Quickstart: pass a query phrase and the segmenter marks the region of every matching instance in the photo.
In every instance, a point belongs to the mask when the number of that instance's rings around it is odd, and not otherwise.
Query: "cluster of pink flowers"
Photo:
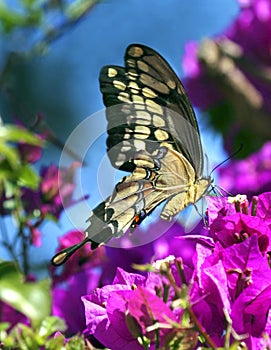
[[[74,178],[75,172],[79,165],[78,163],[73,163],[69,168],[63,169],[58,168],[56,165],[52,164],[48,166],[43,166],[40,170],[40,183],[37,189],[25,186],[20,187],[20,196],[24,212],[24,217],[25,225],[31,232],[31,243],[35,246],[41,246],[41,234],[39,227],[45,219],[49,219],[58,220],[64,208],[66,208],[77,202],[73,199],[74,187],[75,189]],[[29,144],[25,142],[21,142],[17,144],[18,154],[22,163],[29,164],[33,164],[40,160],[42,153],[42,146],[37,146]],[[2,193],[0,199],[0,213],[4,216],[12,213],[13,208],[9,209],[5,205],[8,200],[12,200],[13,198],[7,198],[5,193]],[[41,134],[40,138],[44,138]]]
[[[270,98],[271,92],[270,73],[271,60],[270,56],[271,40],[271,0],[238,0],[240,7],[240,12],[226,30],[211,39],[204,40],[200,43],[194,42],[187,42],[185,49],[185,54],[183,60],[183,68],[186,76],[184,83],[193,105],[205,111],[213,128],[223,135],[225,150],[232,154],[243,144],[243,148],[238,157],[244,157],[257,150],[270,138],[271,118],[270,120],[271,106]]]
[[[91,339],[93,337],[109,349],[142,349],[142,342],[148,343],[151,349],[164,346],[170,346],[178,337],[178,327],[183,327],[182,337],[188,331],[184,326],[189,304],[195,318],[217,347],[224,345],[228,327],[232,327],[232,334],[243,336],[243,340],[250,349],[265,343],[264,332],[270,335],[270,320],[268,316],[271,303],[271,272],[268,264],[271,238],[271,193],[267,192],[253,198],[250,204],[245,196],[224,198],[218,197],[208,197],[208,230],[197,228],[194,233],[200,233],[192,238],[198,243],[191,245],[191,257],[184,263],[182,258],[184,241],[191,242],[190,235],[184,237],[181,227],[177,224],[166,235],[169,240],[160,239],[141,248],[141,263],[149,261],[149,250],[156,258],[163,259],[153,263],[148,273],[143,275],[125,271],[123,267],[127,268],[129,263],[134,263],[138,248],[130,249],[126,259],[119,260],[117,266],[113,259],[108,262],[115,267],[115,278],[109,283],[104,283],[111,278],[105,278],[106,270],[111,248],[102,248],[90,267],[89,262],[81,265],[81,270],[66,279],[65,289],[58,281],[53,289],[54,313],[66,319],[71,333],[85,330],[84,334]],[[154,247],[165,243],[167,256],[160,256]],[[164,264],[169,270],[173,280],[167,279],[160,268]],[[186,300],[179,300],[184,287],[187,291]],[[80,306],[80,295],[84,304],[86,325],[84,321],[83,305]],[[196,331],[195,346],[200,330]],[[84,261],[78,255],[76,261]],[[177,266],[182,266],[181,274]],[[95,263],[100,259],[99,267]]]
[[[218,44],[225,39],[230,40],[241,47],[243,57],[250,60],[252,65],[264,65],[269,66],[271,63],[270,53],[271,43],[271,4],[270,0],[249,0],[247,1],[239,0],[240,8],[240,13],[233,23],[221,34],[214,39]],[[186,75],[185,84],[189,95],[194,105],[202,109],[210,108],[222,99],[222,95],[214,82],[210,78],[206,76],[206,72],[204,66],[199,62],[198,55],[199,45],[195,42],[187,42],[185,50],[185,54],[183,60],[183,68]],[[271,90],[270,85],[254,77],[252,78],[241,64],[240,68],[251,82],[262,92],[267,110],[271,113],[270,96]]]
[[[250,199],[254,195],[267,191],[271,188],[271,142],[267,141],[259,151],[252,154],[245,159],[239,160],[233,160],[227,165],[218,169],[219,173],[219,183],[223,189],[224,188],[234,194],[242,193],[246,193]]]

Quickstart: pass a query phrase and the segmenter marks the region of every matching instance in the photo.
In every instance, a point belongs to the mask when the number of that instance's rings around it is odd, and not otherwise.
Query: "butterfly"
[[[163,57],[151,48],[140,44],[132,44],[127,47],[124,59],[125,67],[109,65],[101,69],[99,80],[108,123],[107,153],[113,167],[131,173],[118,182],[112,194],[94,209],[89,220],[89,226],[86,230],[86,237],[82,242],[61,251],[54,256],[51,262],[55,265],[61,265],[77,250],[86,243],[90,243],[92,250],[107,242],[112,238],[122,236],[129,228],[133,231],[161,202],[165,203],[160,215],[163,220],[170,220],[190,204],[197,202],[207,191],[212,181],[211,176],[203,176],[204,160],[202,144],[195,114],[184,88],[177,76]]]

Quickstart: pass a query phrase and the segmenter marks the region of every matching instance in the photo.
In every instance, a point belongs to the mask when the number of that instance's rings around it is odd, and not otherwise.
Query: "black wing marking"
[[[133,155],[140,150],[144,150],[151,154],[156,149],[162,145],[175,150],[184,155],[193,167],[198,178],[202,176],[203,166],[203,155],[198,126],[193,109],[182,84],[167,62],[156,52],[143,45],[132,44],[127,48],[125,56],[125,68],[117,66],[106,66],[102,68],[100,75],[100,86],[105,106],[108,123],[108,137],[107,141],[108,155],[113,166],[128,171],[134,170]]]

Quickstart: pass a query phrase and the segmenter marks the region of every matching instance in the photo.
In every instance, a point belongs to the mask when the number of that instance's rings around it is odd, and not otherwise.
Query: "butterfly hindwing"
[[[147,155],[145,151],[138,152],[134,156],[135,169],[130,175],[126,176],[116,185],[112,195],[97,207],[90,218],[90,225],[87,230],[89,239],[98,243],[106,242],[113,237],[117,237],[121,235],[131,227],[133,228],[148,215],[161,203],[167,200],[161,215],[165,220],[170,220],[189,203],[189,199],[194,200],[195,193],[190,189],[195,181],[195,173],[192,167],[185,158],[175,150],[171,150],[166,147],[161,147],[151,155]],[[104,234],[100,234],[103,230],[107,230],[107,240],[104,239]]]

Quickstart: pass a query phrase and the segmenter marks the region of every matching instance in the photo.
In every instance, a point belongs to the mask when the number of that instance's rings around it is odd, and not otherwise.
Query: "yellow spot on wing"
[[[142,102],[137,103],[137,101],[135,105],[134,103],[134,109],[137,110],[142,111],[146,109],[145,103],[140,103]]]
[[[132,98],[133,102],[141,104],[144,104],[144,99],[140,96],[136,95],[132,95]]]
[[[137,77],[138,75],[137,71],[133,69],[131,69],[128,71],[128,75],[131,79],[131,77]]]
[[[157,115],[153,115],[153,122],[154,126],[158,128],[158,127],[162,127],[165,126],[165,120],[161,117]]]
[[[163,112],[163,110],[161,106],[153,101],[154,100],[146,99],[146,101],[147,109],[152,112],[159,114],[162,114]]]
[[[167,80],[167,84],[171,89],[175,89],[176,88],[176,84],[175,81],[171,80],[169,80],[168,82]]]
[[[135,133],[137,134],[136,137],[140,139],[145,139],[149,137],[150,133],[150,129],[148,127],[140,125],[136,125],[138,126],[135,126]]]
[[[140,90],[140,89],[137,83],[133,81],[130,81],[128,87],[129,85],[129,88],[133,89]]]
[[[129,104],[122,104],[121,107],[121,112],[123,112],[125,114],[130,115],[131,113],[131,108]],[[125,102],[127,102],[126,100]]]
[[[165,142],[161,142],[160,146],[162,146],[160,147],[164,146],[172,150],[174,149],[173,145],[171,143]]]
[[[143,178],[146,176],[146,170],[143,168],[153,168],[154,164],[150,160],[144,159],[135,159],[134,162],[135,163],[137,167],[134,171],[133,176],[135,173],[138,177],[140,174],[142,179]],[[141,175],[145,174],[144,175],[144,176]]]
[[[142,90],[142,92],[144,96],[149,98],[153,98],[157,97],[157,94],[151,89],[147,87],[144,87]]]
[[[185,91],[183,87],[180,85],[179,85],[177,90],[178,94],[183,95],[185,95]]]
[[[124,90],[126,89],[126,85],[122,82],[117,80],[113,80],[113,83],[114,87],[118,89],[119,90],[125,91]]]
[[[108,73],[107,71],[108,77],[112,78],[116,76],[118,73],[118,71],[114,68],[110,67],[112,68],[108,68]]]
[[[142,162],[136,162],[134,161],[137,166],[137,167],[134,171],[132,177],[133,175],[133,180],[140,180],[145,178],[146,176],[146,171],[143,167],[139,167],[141,163]],[[145,163],[144,165],[146,165]]]
[[[130,143],[126,141],[125,143],[125,141],[122,143],[121,152],[125,153],[131,150],[131,148]],[[128,135],[130,132],[129,130],[125,130],[125,131]]]
[[[130,97],[128,93],[120,92],[119,96],[118,94],[118,99],[123,102],[130,102]]]
[[[136,115],[138,118],[142,118],[143,120],[143,118],[149,121],[150,124],[151,120],[151,114],[147,113],[149,112],[143,111],[138,111],[137,110]]]
[[[142,48],[136,46],[132,46],[129,50],[128,53],[129,55],[134,57],[138,57],[142,56],[144,52]]]
[[[127,62],[127,64],[131,67],[135,68],[136,64],[135,65],[135,60],[131,59],[128,59]]]
[[[123,164],[126,160],[126,158],[124,154],[120,153],[117,158],[116,165],[119,166],[123,165]]]
[[[168,134],[165,130],[157,129],[154,132],[154,134],[156,138],[158,141],[162,141],[167,140],[169,135]]]

